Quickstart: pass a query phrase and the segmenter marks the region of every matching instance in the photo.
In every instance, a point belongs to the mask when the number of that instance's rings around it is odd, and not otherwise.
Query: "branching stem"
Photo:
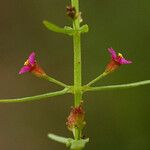
[[[24,102],[37,101],[51,97],[62,95],[66,94],[67,92],[68,94],[69,87],[67,88],[62,89],[64,90],[49,93],[47,93],[39,95],[27,97],[14,99],[4,99],[0,100],[0,103],[19,103]]]
[[[54,31],[55,32],[67,34],[71,36],[73,36],[73,40],[74,60],[74,84],[73,86],[69,86],[64,83],[53,78],[47,75],[43,76],[43,78],[64,88],[64,89],[59,91],[33,96],[21,98],[13,99],[4,99],[0,100],[0,103],[18,103],[32,101],[36,101],[47,98],[62,95],[69,93],[75,94],[74,95],[74,107],[76,107],[80,106],[82,99],[83,94],[84,92],[93,91],[112,90],[117,89],[123,89],[141,86],[142,85],[150,84],[150,80],[142,81],[133,83],[117,85],[113,85],[96,87],[91,87],[91,85],[95,83],[107,75],[105,72],[97,77],[86,85],[82,87],[82,72],[81,51],[81,33],[89,32],[88,31],[88,27],[89,26],[85,25],[80,28],[80,18],[79,13],[80,15],[79,8],[79,0],[71,0],[71,5],[75,8],[76,12],[76,16],[78,16],[73,19],[73,29],[69,27],[70,28],[61,28],[50,22],[46,21],[43,22],[46,27],[50,30]],[[82,139],[81,134],[82,136],[82,130],[75,126],[73,131],[74,139],[71,139],[58,136],[53,134],[49,134],[48,137],[51,139],[61,143],[65,144],[71,148],[69,149],[76,150],[82,150],[87,142],[90,140],[88,139]]]
[[[56,84],[63,87],[67,87],[69,86],[64,83],[53,78],[47,75],[43,77],[44,79],[48,80],[48,81]]]
[[[90,86],[98,81],[107,75],[107,73],[103,72],[105,73],[103,73],[88,83],[86,86]]]
[[[125,84],[117,85],[102,86],[98,87],[91,87],[85,86],[83,87],[83,91],[99,91],[110,90],[121,89],[125,89],[132,88],[144,85],[150,84],[150,80],[146,80],[144,81],[140,81],[138,82]]]

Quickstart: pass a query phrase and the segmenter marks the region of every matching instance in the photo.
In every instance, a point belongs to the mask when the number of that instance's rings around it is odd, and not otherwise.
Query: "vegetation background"
[[[7,0],[1,1],[0,10],[0,68],[1,72],[0,79],[0,98],[11,98],[27,96],[39,94],[60,89],[56,85],[48,83],[29,74],[21,75],[17,73],[32,50],[37,53],[37,58],[41,65],[50,75],[67,83],[71,84],[73,79],[73,61],[72,38],[65,35],[62,35],[49,31],[43,26],[42,21],[46,19],[55,23],[61,26],[67,25],[71,25],[71,21],[65,16],[65,6],[69,4],[69,0],[34,0],[30,1],[24,0]],[[80,4],[84,23],[89,24],[90,29],[89,33],[82,36],[83,79],[83,82],[86,83],[94,78],[103,71],[110,57],[107,51],[107,47],[112,47],[117,50],[122,52],[126,57],[134,62],[132,65],[124,65],[117,71],[96,84],[103,85],[125,83],[148,79],[150,75],[150,52],[149,48],[150,26],[150,8],[149,10],[150,1],[148,0],[92,0],[80,0]],[[84,101],[86,112],[87,127],[85,130],[85,136],[90,138],[90,142],[85,149],[90,150],[96,150],[100,149],[105,150],[150,150],[150,120],[149,116],[150,112],[150,99],[149,86],[144,86],[139,88],[116,91],[112,91],[89,93],[84,96]],[[59,135],[70,136],[72,135],[66,128],[65,124],[66,118],[70,110],[71,105],[73,105],[73,97],[69,95],[51,98],[44,101],[15,104],[0,104],[0,150],[15,150],[19,149],[24,150],[33,150],[66,149],[63,145],[50,141],[47,137],[47,133],[52,132]]]

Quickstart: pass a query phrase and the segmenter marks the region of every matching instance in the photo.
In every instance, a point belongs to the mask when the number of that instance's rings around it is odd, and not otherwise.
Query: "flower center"
[[[123,55],[120,53],[118,53],[118,57],[123,58]]]
[[[28,58],[27,61],[25,61],[24,65],[27,66],[30,64]]]

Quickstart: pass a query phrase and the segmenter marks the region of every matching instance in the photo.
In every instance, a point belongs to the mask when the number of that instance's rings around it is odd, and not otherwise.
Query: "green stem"
[[[74,30],[78,31],[80,28],[80,19],[78,16],[73,22],[73,26]],[[71,0],[71,3],[74,8],[75,6],[76,12],[78,15],[79,13],[79,0]]]
[[[43,78],[51,82],[61,86],[64,87],[68,87],[68,85],[64,84],[64,83],[53,78],[47,75],[46,74]]]
[[[86,87],[88,86],[83,87],[83,91],[99,91],[110,90],[121,89],[125,89],[132,88],[144,85],[150,84],[150,80],[144,80],[146,81],[141,81],[133,83],[126,84],[116,85],[105,86],[95,87]]]
[[[100,75],[93,80],[89,82],[86,86],[90,86],[96,82],[101,79],[107,75],[108,74],[104,72],[104,73]]]
[[[76,31],[73,36],[73,40],[74,56],[74,87],[75,103],[75,107],[79,106],[82,99],[82,93],[81,91],[82,81],[81,62],[81,36],[79,31],[78,31],[80,27],[80,22],[79,17],[74,20],[73,21],[73,29],[76,30]],[[79,13],[79,4],[78,0],[71,0],[73,8],[74,6],[76,10],[76,13]]]
[[[82,86],[81,70],[81,54],[80,39],[80,34],[78,33],[73,36],[74,50],[74,87],[75,103],[75,107],[79,106],[81,102],[82,98],[81,86]]]
[[[78,16],[77,18],[73,20],[73,29],[76,31],[73,36],[73,40],[74,56],[74,103],[75,107],[78,107],[80,105],[82,98],[82,79],[81,62],[81,36],[79,31],[80,27],[80,19]],[[71,3],[74,8],[75,6],[76,12],[78,15],[79,13],[79,1],[77,0],[71,0]],[[74,134],[74,138],[77,140],[81,139],[80,138],[80,130],[79,132],[78,128],[75,128]]]
[[[0,100],[0,103],[18,103],[32,101],[36,101],[47,98],[56,96],[63,95],[67,93],[68,93],[69,88],[67,88],[63,89],[64,90],[54,92],[42,94],[40,95],[33,96],[21,98],[11,99],[4,99]]]

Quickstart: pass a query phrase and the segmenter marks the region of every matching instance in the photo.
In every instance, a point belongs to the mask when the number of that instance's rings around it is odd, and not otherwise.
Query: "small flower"
[[[74,128],[83,129],[83,128],[85,125],[86,124],[84,120],[85,116],[85,113],[83,109],[82,105],[81,105],[77,107],[72,107],[72,109],[68,118],[67,119],[67,123],[66,124],[69,130],[73,131]]]
[[[24,66],[20,69],[19,74],[23,74],[27,72],[31,72],[32,73],[38,77],[42,77],[46,75],[42,68],[39,66],[38,65],[35,58],[35,52],[32,52],[29,56],[27,60],[25,61]]]
[[[120,65],[125,64],[131,64],[132,62],[133,61],[126,60],[121,53],[117,53],[119,54],[117,55],[114,49],[113,51],[113,48],[108,48],[108,50],[111,55],[111,60],[106,67],[105,72],[105,73],[109,73],[117,69]]]

